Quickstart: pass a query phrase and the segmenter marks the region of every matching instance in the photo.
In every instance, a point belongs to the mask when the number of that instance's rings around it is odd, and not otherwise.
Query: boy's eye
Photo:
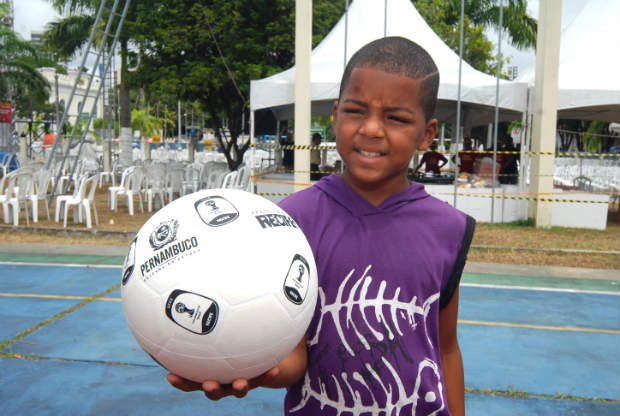
[[[403,117],[401,117],[392,115],[387,117],[389,118],[387,119],[401,123],[406,123],[409,121]]]
[[[360,114],[363,112],[359,109],[355,108],[347,108],[343,109],[343,112],[349,114]]]

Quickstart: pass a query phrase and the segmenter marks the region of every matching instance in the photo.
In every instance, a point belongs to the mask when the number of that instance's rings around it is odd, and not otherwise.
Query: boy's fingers
[[[248,392],[249,390],[249,384],[248,380],[244,379],[237,379],[232,382],[231,388],[233,393],[235,397],[240,398],[244,397]]]
[[[167,379],[170,384],[176,388],[186,392],[201,390],[202,387],[200,383],[196,383],[192,381],[183,378],[177,375],[171,373],[167,375]]]
[[[254,389],[258,387],[264,386],[268,386],[273,379],[276,378],[280,371],[279,367],[275,367],[259,376],[252,379],[248,380],[248,390]]]
[[[236,379],[230,384],[223,385],[216,381],[212,380],[207,380],[201,384],[183,378],[172,373],[168,374],[167,379],[171,385],[183,391],[189,392],[191,391],[202,390],[207,398],[216,401],[224,397],[232,395],[238,398],[245,397],[250,390],[268,383],[276,377],[280,371],[278,367],[274,367],[265,373],[251,380],[243,379]]]

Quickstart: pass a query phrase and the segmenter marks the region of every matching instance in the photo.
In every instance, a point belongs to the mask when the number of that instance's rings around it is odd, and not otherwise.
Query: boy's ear
[[[425,130],[424,136],[418,145],[417,150],[422,151],[426,150],[432,143],[436,135],[438,128],[438,123],[437,119],[431,119],[427,124]]]
[[[335,101],[334,101],[332,110],[333,122],[334,123],[336,122],[337,118],[338,107],[339,101],[337,100]]]

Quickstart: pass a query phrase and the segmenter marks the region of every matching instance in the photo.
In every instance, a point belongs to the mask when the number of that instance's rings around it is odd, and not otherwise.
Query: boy
[[[437,130],[437,120],[432,120],[439,82],[437,68],[429,55],[419,46],[404,38],[390,37],[371,42],[352,57],[343,75],[339,99],[333,109],[337,148],[346,168],[342,174],[325,177],[313,186],[282,201],[281,205],[295,220],[306,235],[314,253],[319,279],[319,298],[316,311],[305,338],[283,362],[254,380],[236,380],[228,387],[209,380],[200,385],[169,374],[168,380],[176,387],[187,391],[201,389],[213,400],[230,394],[240,397],[256,386],[288,387],[284,412],[289,415],[464,415],[464,382],[462,362],[456,332],[458,309],[458,284],[474,229],[473,219],[428,195],[421,185],[407,181],[407,168],[414,151],[428,148]]]

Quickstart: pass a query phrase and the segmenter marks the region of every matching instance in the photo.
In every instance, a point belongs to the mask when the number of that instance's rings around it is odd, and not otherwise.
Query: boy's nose
[[[360,131],[361,133],[370,138],[381,138],[384,136],[383,123],[380,117],[374,116],[369,116],[365,119]]]

